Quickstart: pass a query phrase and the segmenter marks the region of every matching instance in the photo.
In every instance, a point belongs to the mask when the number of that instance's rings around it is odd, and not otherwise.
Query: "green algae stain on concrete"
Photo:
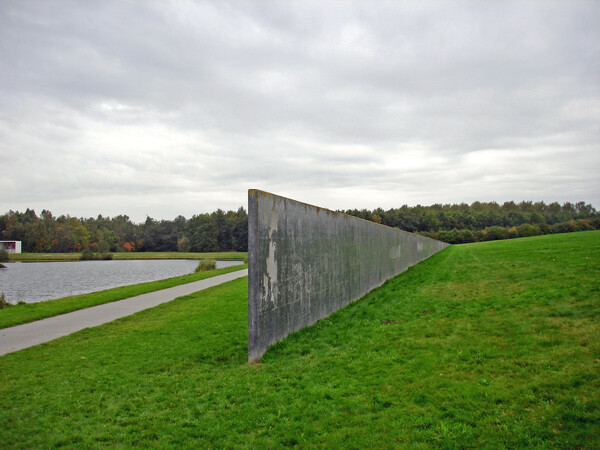
[[[257,362],[269,346],[291,333],[307,326],[360,298],[375,287],[446,247],[445,243],[276,195],[254,189],[248,191],[249,235],[248,240],[249,282],[249,362]]]

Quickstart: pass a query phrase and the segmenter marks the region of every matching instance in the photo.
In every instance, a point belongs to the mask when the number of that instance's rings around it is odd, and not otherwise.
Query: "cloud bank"
[[[0,211],[48,208],[56,214],[83,216],[127,214],[133,219],[166,218],[246,205],[246,189],[258,188],[334,209],[506,200],[585,201],[600,206],[600,34],[600,3],[589,1],[561,2],[228,2],[22,1],[0,3],[0,162]]]

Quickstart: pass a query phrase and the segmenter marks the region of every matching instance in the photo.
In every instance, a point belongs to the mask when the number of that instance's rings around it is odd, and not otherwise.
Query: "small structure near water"
[[[0,250],[4,250],[8,253],[21,253],[21,241],[9,240],[4,240],[0,241]]]

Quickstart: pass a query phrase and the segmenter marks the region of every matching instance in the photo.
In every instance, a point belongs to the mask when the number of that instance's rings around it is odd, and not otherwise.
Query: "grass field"
[[[150,282],[118,287],[106,290],[35,303],[15,305],[4,309],[0,309],[0,329],[58,315],[85,308],[115,301],[199,280],[247,268],[246,264],[209,271],[196,273]]]
[[[130,260],[134,259],[138,260],[149,259],[205,259],[228,260],[244,260],[247,256],[247,252],[216,252],[210,253],[188,252],[111,252],[114,260]],[[60,261],[76,261],[80,259],[82,253],[22,253],[18,254],[9,254],[10,261],[14,262],[18,261],[29,262]]]
[[[453,246],[389,281],[352,305],[277,344],[264,355],[261,364],[247,365],[247,279],[237,280],[117,321],[0,358],[0,445],[5,448],[57,447],[267,447],[300,446],[341,448],[440,447],[520,448],[526,446],[582,448],[600,448],[600,231]]]

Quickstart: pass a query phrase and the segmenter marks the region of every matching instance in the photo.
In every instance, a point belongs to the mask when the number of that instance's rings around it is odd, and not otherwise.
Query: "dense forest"
[[[0,217],[0,235],[3,240],[21,240],[23,252],[78,252],[88,249],[94,252],[139,251],[179,251],[184,252],[247,251],[247,212],[241,207],[236,211],[226,211],[218,210],[212,213],[195,215],[189,219],[179,216],[172,220],[155,220],[148,216],[142,224],[134,224],[127,215],[120,215],[112,218],[100,216],[86,219],[67,216],[54,217],[50,211],[44,210],[38,218],[34,210],[28,209],[23,213],[10,211]]]
[[[222,211],[195,215],[189,219],[179,216],[172,220],[156,220],[149,217],[141,224],[134,223],[124,214],[112,218],[100,216],[88,219],[65,216],[54,217],[50,211],[43,210],[39,216],[29,208],[23,213],[10,211],[0,217],[0,235],[3,240],[21,240],[23,252],[78,252],[86,250],[103,253],[121,251],[179,251],[184,252],[247,251],[247,211],[241,206],[237,211]],[[495,202],[464,204],[420,206],[369,210],[347,210],[342,212],[368,220],[412,232],[416,232],[451,243],[458,243],[511,238],[544,234],[596,229],[600,229],[600,214],[591,205],[584,202],[558,204],[560,203],[506,202],[500,205]]]
[[[348,210],[342,212],[410,232],[418,233],[453,244],[531,236],[544,234],[591,230],[600,228],[600,215],[591,204],[583,202],[560,204],[556,202],[551,203],[524,201],[517,203],[510,201],[500,205],[495,202],[475,202],[471,204],[436,204],[429,206],[404,206],[387,210],[379,208],[372,211],[366,210]]]

